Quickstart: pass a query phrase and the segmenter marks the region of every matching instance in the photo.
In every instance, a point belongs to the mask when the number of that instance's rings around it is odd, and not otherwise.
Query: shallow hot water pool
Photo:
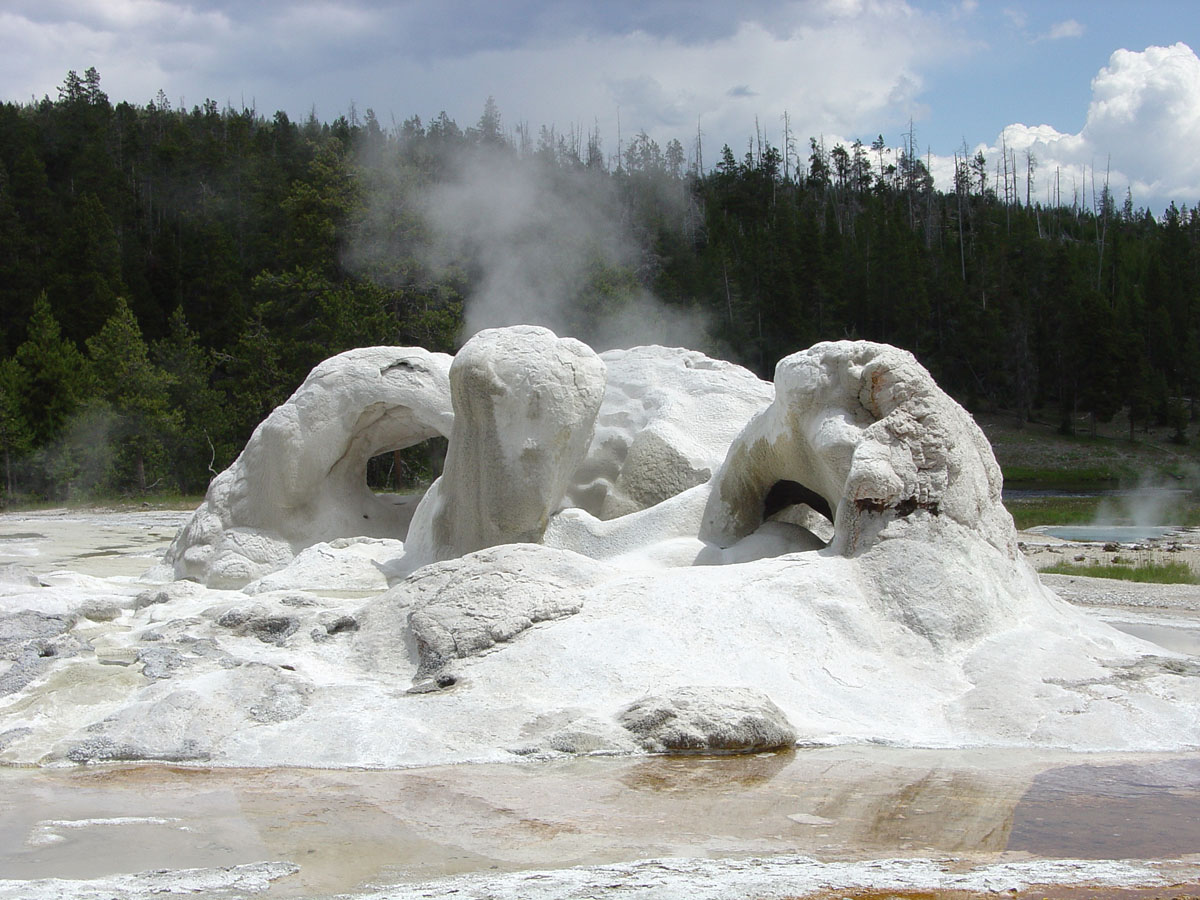
[[[1068,525],[1070,526],[1046,526],[1035,530],[1040,533],[1068,541],[1102,543],[1108,542],[1125,543],[1139,543],[1163,538],[1179,529],[1179,526]]]
[[[0,770],[0,879],[93,878],[152,869],[227,866],[282,859],[299,865],[299,872],[272,884],[268,897],[319,897],[464,873],[554,869],[662,857],[731,858],[798,854],[823,861],[952,856],[975,864],[1020,858],[1179,858],[1200,849],[1200,759],[1182,756],[1086,756],[1049,752],[981,750],[931,751],[875,747],[843,747],[737,757],[584,759],[384,771],[190,769],[157,765],[102,766],[64,770]]]
[[[736,757],[590,758],[381,771],[188,768],[157,764],[44,769],[0,768],[0,898],[135,895],[104,885],[69,890],[60,883],[31,890],[35,879],[104,879],[141,871],[217,868],[280,860],[300,867],[256,896],[275,898],[355,896],[378,886],[398,886],[446,876],[556,870],[666,857],[713,861],[802,856],[824,862],[886,867],[885,859],[948,860],[951,867],[1063,859],[1159,859],[1197,862],[1200,849],[1200,761],[1193,755],[1111,755],[1022,750],[916,750],[879,746],[850,746]],[[0,543],[0,565],[17,562],[44,577],[61,568],[126,583],[159,556],[186,513],[85,516],[63,511],[8,517]],[[1169,623],[1141,619],[1116,625],[1173,649],[1190,651]],[[721,888],[721,897],[778,895]],[[653,896],[713,896],[698,890]],[[634,881],[662,875],[650,865]],[[605,891],[566,892],[555,896],[590,896]],[[454,897],[490,895],[455,890]],[[693,889],[712,880],[697,874]],[[1165,896],[1189,895],[1174,887]]]

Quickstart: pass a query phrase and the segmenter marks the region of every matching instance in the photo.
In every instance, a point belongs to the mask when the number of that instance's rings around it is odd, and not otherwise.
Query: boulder
[[[687,753],[752,753],[794,747],[797,735],[784,713],[767,696],[748,688],[714,687],[680,687],[667,694],[644,697],[627,707],[618,716],[620,723],[637,738],[643,748],[652,752]]]
[[[652,346],[608,351],[600,355],[607,369],[607,384],[587,457],[574,474],[564,505],[581,509],[605,521],[647,508],[708,481],[724,459],[731,443],[748,421],[769,404],[774,394],[772,385],[742,367],[687,349]]]

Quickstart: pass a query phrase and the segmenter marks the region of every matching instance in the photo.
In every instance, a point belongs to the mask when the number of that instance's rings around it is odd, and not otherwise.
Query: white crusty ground
[[[84,880],[58,879],[16,880],[0,880],[0,900],[155,900],[166,897],[185,897],[232,898],[249,894],[260,894],[270,889],[272,883],[300,870],[298,865],[288,862],[272,861],[217,868],[162,870]]]
[[[801,856],[741,859],[652,859],[614,865],[489,875],[479,874],[406,885],[398,885],[354,898],[358,900],[411,900],[431,898],[486,900],[561,900],[603,897],[607,900],[726,900],[731,897],[786,898],[833,890],[956,891],[1002,894],[1040,885],[1084,885],[1098,887],[1160,886],[1200,875],[1196,866],[1178,868],[1166,879],[1159,864],[1114,861],[1044,860],[989,864],[961,871],[948,862],[925,859],[884,859],[861,862],[822,862]]]
[[[830,891],[960,891],[999,895],[1040,886],[1080,886],[1096,888],[1154,888],[1196,879],[1200,868],[1194,865],[1086,860],[1033,860],[983,865],[964,869],[950,861],[922,859],[884,859],[856,862],[822,862],[806,857],[784,856],[741,859],[666,858],[638,860],[619,864],[494,874],[473,874],[422,882],[393,884],[381,889],[337,895],[340,900],[566,900],[603,897],[607,900],[726,900],[731,897],[789,898]],[[286,877],[299,869],[288,862],[264,862],[225,868],[158,871],[85,880],[50,879],[0,882],[0,900],[148,900],[177,896],[229,897],[270,892],[273,882],[286,888]]]

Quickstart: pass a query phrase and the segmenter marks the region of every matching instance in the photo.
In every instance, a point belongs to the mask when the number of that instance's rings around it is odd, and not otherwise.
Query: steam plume
[[[428,232],[417,257],[435,275],[458,269],[466,273],[473,288],[464,312],[463,341],[481,329],[521,323],[544,325],[561,335],[577,337],[598,349],[656,343],[708,349],[705,318],[699,311],[665,304],[643,287],[661,264],[636,232],[636,219],[619,193],[618,179],[604,171],[565,166],[536,157],[520,157],[509,149],[480,147],[454,157],[448,175],[421,192],[409,208]],[[684,224],[695,213],[685,182],[663,175],[660,181],[640,185],[638,196],[652,198],[660,222]],[[377,248],[352,247],[352,256],[362,260],[378,254]],[[371,202],[395,204],[395,198],[379,197]]]

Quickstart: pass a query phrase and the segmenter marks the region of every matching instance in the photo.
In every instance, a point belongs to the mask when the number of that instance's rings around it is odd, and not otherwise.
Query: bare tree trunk
[[[784,159],[784,182],[786,183],[789,179],[790,143],[790,118],[786,109],[783,115],[784,129],[784,139],[783,143]]]
[[[1008,151],[1006,142],[1002,137],[1002,155],[1004,162],[1003,170],[1004,176],[1004,196],[1006,219],[1006,233],[1011,233],[1010,205],[1011,206],[1009,187],[1009,164]]]
[[[1100,290],[1103,274],[1103,262],[1107,225],[1107,213],[1110,202],[1109,193],[1109,177],[1111,161],[1106,168],[1106,175],[1101,200],[1101,221],[1097,224],[1098,235],[1097,290]],[[1093,193],[1094,191],[1094,171],[1093,173]],[[1110,297],[1110,305],[1114,300]]]
[[[955,152],[955,182],[958,211],[958,224],[960,251],[960,260],[962,280],[966,283],[965,260],[965,254],[963,230],[963,214],[962,195],[963,191],[961,181],[959,177],[959,164],[957,154]]]
[[[1036,164],[1036,160],[1031,149],[1027,148],[1026,153],[1027,172],[1026,173],[1026,206],[1028,209],[1031,205],[1031,187],[1032,177]]]

